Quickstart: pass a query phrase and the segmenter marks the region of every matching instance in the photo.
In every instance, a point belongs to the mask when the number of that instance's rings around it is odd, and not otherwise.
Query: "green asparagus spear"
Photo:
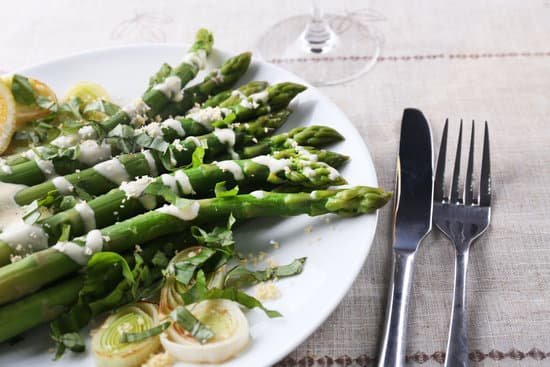
[[[92,195],[100,195],[119,185],[124,181],[128,181],[134,178],[146,175],[155,176],[171,167],[176,168],[189,164],[196,149],[201,146],[205,147],[206,158],[211,160],[223,152],[231,151],[234,146],[238,147],[251,143],[255,139],[268,135],[285,122],[289,114],[287,110],[259,117],[256,121],[248,124],[237,126],[233,129],[219,129],[200,137],[189,137],[182,141],[176,140],[162,151],[154,150],[139,153],[125,154],[87,169],[63,177],[72,187],[77,187]],[[15,197],[16,202],[21,205],[28,204],[35,200],[43,197],[49,192],[56,189],[55,181],[51,180],[24,189],[18,192]]]
[[[294,97],[305,89],[302,85],[291,83],[281,83],[268,87],[265,91],[253,94],[249,97],[242,98],[241,103],[228,107],[228,115],[219,123],[224,123],[236,121],[245,121],[265,114],[271,111],[277,111],[286,107]],[[0,172],[0,181],[30,185],[35,185],[54,175],[56,171],[64,171],[60,166],[66,164],[66,160],[52,162],[48,160],[39,160],[31,161],[12,167],[9,172]],[[146,139],[146,142],[139,142],[140,146],[151,147],[147,144],[155,144],[156,139]],[[77,166],[72,166],[70,170],[81,169]],[[76,164],[76,156],[69,160]],[[165,142],[161,141],[162,146],[166,147]]]
[[[84,237],[68,242],[59,243],[53,247],[33,254],[19,261],[0,268],[0,304],[8,303],[36,291],[62,277],[75,272],[87,263],[87,259],[96,251],[105,251],[122,252],[127,251],[137,244],[141,244],[162,236],[185,231],[190,225],[199,224],[222,220],[232,214],[237,220],[268,216],[293,216],[304,214],[314,216],[329,213],[346,216],[371,213],[386,203],[392,195],[380,189],[362,186],[339,190],[322,190],[305,193],[288,194],[268,192],[257,195],[250,194],[198,200],[176,199],[174,203],[118,223],[100,230],[91,231]]]
[[[146,176],[128,183],[88,202],[38,221],[34,224],[43,229],[47,236],[49,244],[55,244],[66,225],[70,225],[70,236],[74,237],[96,228],[102,228],[159,206],[163,201],[144,193],[149,185],[153,183],[164,185],[181,197],[203,197],[214,196],[216,184],[224,181],[229,188],[236,185],[247,191],[267,190],[281,184],[290,185],[297,191],[325,188],[345,184],[343,177],[333,168],[320,161],[312,161],[295,151],[293,157],[287,152],[284,158],[278,159],[267,156],[259,156],[252,159],[224,161],[176,171],[170,175],[165,174],[156,179]],[[0,266],[8,264],[11,256],[24,255],[33,251],[18,252],[2,240],[0,235]],[[89,207],[93,216],[92,226],[89,217],[82,217],[82,205]],[[269,167],[283,167],[285,168],[273,173]],[[26,245],[22,249],[27,250]]]
[[[215,71],[206,77],[203,82],[193,87],[183,90],[181,96],[179,95],[180,89],[196,76],[198,70],[202,68],[202,59],[211,52],[213,40],[211,33],[204,29],[200,29],[197,33],[195,41],[184,61],[173,69],[165,64],[163,69],[167,70],[157,77],[152,78],[153,83],[144,94],[138,107],[144,111],[136,111],[134,104],[128,105],[106,120],[98,126],[105,134],[121,124],[129,123],[137,112],[142,112],[154,117],[170,103],[175,103],[179,105],[181,111],[191,108],[195,103],[199,103],[205,100],[209,94],[215,93],[231,86],[247,69],[250,63],[250,53],[244,53],[226,61],[219,71]],[[33,160],[33,150],[10,156],[5,158],[8,165],[12,166]],[[80,140],[85,139],[86,134],[73,134],[68,140],[74,145]],[[0,177],[0,181],[8,182],[14,182],[15,177],[7,177],[5,181]],[[174,85],[167,86],[163,84],[168,78]],[[170,92],[174,96],[166,96]],[[55,143],[49,145],[56,148]],[[171,100],[176,98],[177,102]]]
[[[82,289],[86,274],[78,274],[67,279],[63,279],[51,286],[19,301],[10,304],[0,308],[0,344],[40,324],[57,319],[68,311],[76,302]],[[196,241],[188,231],[177,235],[166,236],[150,242],[142,247],[141,258],[150,268],[154,267],[153,258],[160,250],[169,258],[174,252],[190,246]],[[117,285],[120,280],[120,272],[105,272],[101,282],[109,285],[95,296],[99,299],[108,296]],[[155,280],[160,280],[163,274],[159,271],[149,273]],[[107,310],[94,304],[94,316]],[[134,258],[131,254],[125,254],[125,258],[130,264]],[[123,304],[123,301],[114,305],[110,302],[105,306],[114,308]]]
[[[202,121],[198,122],[189,118],[179,118],[176,122],[169,120],[161,124],[154,122],[136,131],[125,125],[119,125],[111,131],[103,142],[97,142],[93,140],[87,140],[75,146],[61,146],[54,142],[46,146],[38,147],[7,160],[12,167],[6,172],[0,175],[0,181],[15,183],[23,182],[29,185],[34,185],[46,180],[49,170],[54,174],[66,175],[79,169],[84,169],[94,164],[99,163],[119,154],[139,151],[144,143],[149,143],[153,140],[162,140],[158,138],[147,138],[147,133],[152,132],[163,131],[162,141],[170,142],[182,136],[195,136],[205,134],[212,129]],[[249,54],[242,54],[225,62],[231,67],[224,68],[220,70],[227,70],[227,74],[221,73],[226,83],[232,83],[247,69],[250,59]],[[262,82],[252,82],[240,87],[239,91],[243,98],[266,88],[268,83]],[[186,94],[187,107],[192,106],[194,102],[199,102],[204,99],[202,92],[200,93],[191,91]],[[189,89],[201,89],[205,94],[207,90],[212,90],[212,77],[207,77],[203,83]],[[75,133],[75,138],[67,139],[63,144],[77,142],[78,140]],[[183,111],[183,101],[178,104],[179,111]],[[139,134],[140,130],[144,129],[145,133]],[[85,153],[87,151],[95,154]],[[241,102],[237,100],[235,104]]]

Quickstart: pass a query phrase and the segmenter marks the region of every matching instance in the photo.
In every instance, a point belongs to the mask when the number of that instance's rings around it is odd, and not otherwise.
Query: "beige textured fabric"
[[[392,189],[401,113],[404,107],[414,106],[422,109],[432,122],[435,140],[438,144],[444,119],[450,117],[452,134],[456,134],[459,118],[490,121],[495,199],[492,224],[488,232],[472,249],[469,275],[470,345],[473,360],[482,360],[481,366],[546,366],[550,358],[550,212],[548,202],[550,198],[550,50],[550,2],[546,0],[439,1],[423,0],[404,2],[395,0],[366,3],[358,1],[329,3],[329,10],[353,9],[354,17],[373,13],[365,8],[376,9],[376,25],[386,39],[382,59],[368,75],[344,85],[322,90],[341,107],[358,127],[373,156],[381,185]],[[224,3],[210,0],[164,1],[57,1],[20,0],[3,3],[0,13],[0,67],[3,71],[81,50],[134,42],[161,42],[189,40],[197,27],[206,26],[215,32],[218,47],[234,51],[252,48],[257,37],[268,25],[297,13],[307,11],[308,1],[288,0],[273,2],[235,0]],[[390,209],[381,211],[378,234],[364,269],[347,297],[325,324],[281,365],[363,365],[371,365],[376,355],[385,304],[389,259]],[[410,312],[408,350],[411,366],[424,361],[428,365],[440,365],[445,347],[452,291],[453,252],[449,243],[438,233],[433,233],[424,243],[417,257]]]

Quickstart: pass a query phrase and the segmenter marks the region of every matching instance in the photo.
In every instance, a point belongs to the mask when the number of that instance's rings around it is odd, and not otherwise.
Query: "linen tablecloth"
[[[481,366],[536,366],[550,363],[550,184],[550,4],[550,0],[384,1],[371,1],[327,2],[327,10],[368,22],[384,37],[382,56],[372,71],[359,79],[346,84],[322,89],[351,119],[367,143],[374,160],[381,186],[392,190],[401,115],[404,107],[419,107],[432,122],[434,137],[437,144],[445,118],[450,119],[452,133],[456,135],[459,119],[490,122],[494,196],[493,217],[488,233],[473,246],[468,282],[471,360]],[[277,21],[308,10],[309,2],[296,0],[260,1],[235,0],[224,2],[210,0],[154,1],[61,0],[57,1],[19,0],[2,2],[0,9],[0,72],[87,49],[139,42],[167,42],[190,41],[197,27],[204,26],[214,31],[217,47],[233,51],[252,49],[260,34]],[[283,366],[365,366],[374,364],[384,315],[390,250],[391,213],[388,207],[381,211],[376,238],[363,270],[349,293],[338,308],[317,332],[278,365]],[[443,362],[452,295],[453,249],[446,239],[434,231],[420,248],[417,258],[409,318],[408,365],[439,365]]]

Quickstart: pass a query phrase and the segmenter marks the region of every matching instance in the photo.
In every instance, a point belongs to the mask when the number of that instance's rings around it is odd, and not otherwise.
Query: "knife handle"
[[[412,281],[413,271],[414,253],[406,253],[394,252],[392,270],[389,289],[389,294],[387,303],[386,318],[382,342],[378,360],[378,367],[401,367],[405,365],[407,317],[409,297]]]

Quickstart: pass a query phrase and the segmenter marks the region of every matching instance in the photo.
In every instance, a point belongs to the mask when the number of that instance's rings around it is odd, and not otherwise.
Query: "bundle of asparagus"
[[[231,271],[221,270],[237,256],[232,246],[231,224],[259,217],[334,214],[344,216],[372,213],[385,204],[392,195],[381,189],[364,186],[333,188],[347,183],[337,170],[349,159],[345,155],[321,149],[344,138],[336,131],[326,126],[310,125],[274,135],[291,114],[289,104],[306,87],[288,82],[271,85],[261,81],[252,81],[236,89],[230,89],[246,71],[250,63],[250,53],[244,53],[229,59],[195,86],[185,87],[203,67],[212,47],[212,36],[207,30],[200,30],[193,45],[181,64],[173,68],[165,64],[154,76],[142,97],[101,123],[81,130],[92,134],[63,135],[46,145],[6,158],[0,177],[2,182],[28,185],[14,194],[14,201],[27,208],[17,221],[4,227],[0,235],[0,332],[0,343],[42,323],[56,320],[52,325],[52,336],[62,350],[69,346],[66,337],[79,330],[94,316],[154,294],[156,283],[164,284],[164,294],[172,294],[166,322],[160,322],[158,317],[147,318],[147,328],[140,328],[138,333],[124,333],[124,343],[140,341],[159,334],[172,325],[199,334],[202,344],[215,334],[184,306],[210,299],[227,299],[248,307],[260,307],[271,317],[279,314],[264,309],[262,303],[230,285],[237,282],[256,281],[298,274],[304,265],[303,259],[284,266],[258,271],[237,267]],[[137,305],[124,309],[108,320],[117,325],[118,317],[140,314],[151,307]],[[179,337],[168,332],[162,344],[167,348],[176,347],[167,339]],[[198,242],[201,246],[186,250],[169,262],[174,253]],[[228,227],[214,227],[230,219]],[[219,303],[219,307],[231,308],[231,304]],[[238,309],[231,314],[238,318]]]

